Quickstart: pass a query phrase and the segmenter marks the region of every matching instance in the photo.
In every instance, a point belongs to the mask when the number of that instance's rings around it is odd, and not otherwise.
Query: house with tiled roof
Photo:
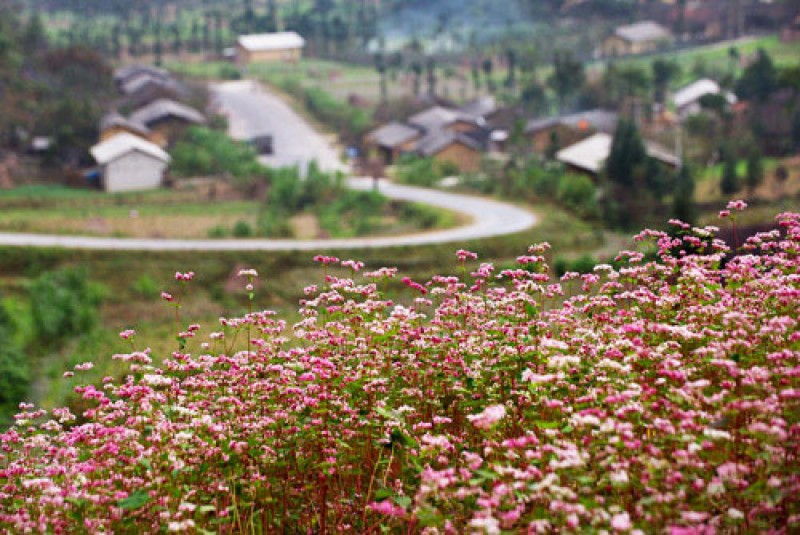
[[[162,184],[165,171],[170,160],[170,156],[162,149],[156,145],[138,136],[127,133],[119,133],[91,147],[90,152],[100,167],[102,187],[109,192],[117,192],[153,189],[158,187]]]
[[[617,27],[603,42],[601,48],[602,55],[606,57],[615,57],[628,55],[643,54],[656,51],[669,45],[675,40],[669,29],[653,21],[641,21],[636,23]]]
[[[556,160],[562,163],[570,170],[596,177],[602,173],[605,167],[605,163],[610,154],[613,140],[612,135],[605,133],[598,133],[560,150],[556,154]],[[665,165],[675,168],[680,165],[680,159],[667,149],[651,141],[644,141],[647,155]]]
[[[615,111],[600,109],[594,109],[561,116],[534,119],[527,122],[525,132],[530,141],[533,152],[540,155],[547,154],[551,149],[565,147],[578,142],[598,132],[611,134],[615,131],[619,116]]]
[[[290,31],[258,34],[242,35],[237,40],[235,49],[237,63],[241,65],[252,63],[281,62],[295,62],[301,59],[305,41],[298,33]]]
[[[161,146],[166,146],[173,142],[188,126],[206,124],[206,118],[197,110],[179,102],[169,99],[159,99],[135,111],[129,116],[129,120],[134,123],[143,125],[152,131],[152,139]]]

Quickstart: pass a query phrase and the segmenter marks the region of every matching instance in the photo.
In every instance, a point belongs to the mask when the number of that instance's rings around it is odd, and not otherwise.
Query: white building
[[[162,183],[164,172],[170,160],[170,156],[158,146],[137,136],[126,133],[119,133],[94,146],[89,151],[101,167],[102,182],[104,189],[108,192],[116,192],[142,190],[158,188]]]
[[[711,95],[716,95],[722,93],[720,86],[714,81],[709,79],[700,79],[684,87],[677,91],[673,97],[673,101],[678,115],[681,120],[700,112],[702,108],[701,103],[702,96]],[[724,95],[728,104],[736,104],[736,96],[727,91]]]
[[[604,133],[599,133],[560,150],[556,155],[556,159],[570,168],[595,176],[599,175],[604,171],[606,161],[610,155],[613,139],[611,135]],[[644,145],[648,156],[672,167],[680,166],[680,160],[668,150],[653,142],[645,140]]]
[[[244,65],[251,63],[286,62],[295,62],[301,59],[305,40],[295,32],[277,32],[273,33],[243,35],[238,38],[236,45],[236,55],[237,63]]]

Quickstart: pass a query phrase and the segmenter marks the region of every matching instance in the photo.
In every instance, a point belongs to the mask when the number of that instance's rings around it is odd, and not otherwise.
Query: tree
[[[574,58],[570,52],[556,52],[553,62],[553,73],[548,81],[549,86],[555,91],[559,101],[559,106],[562,111],[568,99],[583,85],[585,78],[585,74],[583,64],[578,60]]]
[[[647,154],[643,141],[636,125],[631,121],[622,119],[619,123],[613,138],[609,156],[606,162],[606,173],[613,182],[625,187],[634,186],[634,179],[638,168],[647,162]]]
[[[674,79],[679,76],[680,70],[680,66],[676,62],[658,59],[651,64],[654,93],[654,100],[660,103],[664,103],[669,84]]]
[[[386,71],[387,69],[386,63],[383,52],[377,52],[374,57],[375,68],[379,75],[380,93],[382,102],[386,102],[388,97],[387,96]]]
[[[530,111],[536,113],[544,112],[547,106],[546,89],[539,83],[534,81],[524,86],[520,96],[523,106]]]
[[[22,36],[22,44],[25,49],[30,52],[35,52],[47,47],[47,39],[44,26],[40,15],[38,12],[34,12],[29,18],[28,20]]]
[[[436,96],[436,87],[437,81],[435,60],[432,56],[427,59],[426,66],[427,78],[428,92],[431,97]]]
[[[682,221],[689,223],[693,223],[696,215],[694,203],[695,181],[687,165],[684,164],[679,167],[675,181],[675,191],[673,196],[672,213],[673,217]]]
[[[423,66],[420,61],[416,60],[411,63],[410,67],[413,74],[413,89],[415,97],[419,97],[421,89],[421,79],[423,68]]]
[[[723,172],[720,185],[722,193],[726,195],[730,195],[739,191],[741,187],[737,171],[737,162],[733,149],[727,145],[723,145],[720,149],[721,157],[723,164]]]
[[[553,129],[550,133],[550,138],[545,153],[546,158],[551,160],[555,159],[556,154],[561,150],[561,145],[557,129]]]
[[[492,78],[493,66],[493,61],[491,57],[484,59],[482,63],[482,68],[486,82],[487,89],[489,93],[493,93],[495,89],[494,82]]]
[[[516,87],[516,76],[517,58],[515,50],[513,48],[509,48],[506,52],[507,66],[508,72],[507,77],[505,81],[505,87],[513,91]]]
[[[477,60],[473,60],[471,63],[471,76],[472,78],[474,91],[476,92],[480,91],[481,85],[481,78],[479,64]]]
[[[761,153],[757,148],[753,148],[748,155],[746,171],[746,182],[749,194],[752,194],[755,189],[763,182],[764,172],[762,157]]]
[[[739,97],[746,100],[755,99],[761,102],[765,102],[774,93],[778,87],[778,73],[770,57],[764,49],[759,48],[757,58],[752,64],[747,67],[736,85],[736,92]]]
[[[728,50],[729,69],[729,73],[732,77],[735,73],[741,57],[738,48],[732,45]]]
[[[178,24],[173,24],[171,28],[172,36],[172,53],[175,55],[179,55],[181,51],[183,46],[181,33]]]

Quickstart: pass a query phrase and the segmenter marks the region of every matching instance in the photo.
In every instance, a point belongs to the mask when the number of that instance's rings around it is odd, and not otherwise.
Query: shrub
[[[134,293],[144,297],[157,297],[159,288],[157,282],[150,276],[146,274],[143,274],[135,280],[131,285],[131,289]]]
[[[257,161],[257,155],[251,146],[232,140],[225,132],[203,127],[192,126],[187,132],[186,137],[175,145],[171,151],[172,160],[170,169],[178,177],[205,176],[232,176],[241,187],[248,187],[256,177],[264,175],[267,170]]]
[[[412,155],[405,155],[397,162],[395,174],[398,180],[403,183],[428,187],[433,187],[443,176],[437,168],[432,158],[423,158]]]
[[[361,264],[320,255],[324,275],[319,285],[308,288],[294,330],[268,310],[222,321],[218,331],[204,339],[192,328],[180,335],[180,349],[159,366],[142,350],[117,356],[131,367],[125,379],[75,387],[86,406],[79,421],[68,409],[38,410],[25,404],[13,428],[0,436],[0,530],[15,532],[204,532],[377,532],[482,533],[612,532],[681,533],[796,531],[800,522],[800,404],[797,344],[800,334],[795,298],[800,288],[800,214],[781,214],[781,232],[761,233],[737,252],[708,236],[710,229],[683,228],[678,237],[647,229],[636,240],[654,242],[658,259],[647,262],[637,250],[619,253],[620,268],[597,266],[592,273],[551,281],[543,258],[547,245],[535,246],[518,259],[519,268],[497,271],[489,264],[476,265],[474,252],[458,251],[459,276],[437,276],[425,283],[403,278],[409,296],[390,301],[378,288],[391,283],[397,272],[389,267],[360,275]],[[711,240],[710,249],[694,253],[698,240]],[[256,273],[243,271],[242,284],[252,284]]]
[[[0,351],[0,426],[4,426],[12,421],[13,415],[17,412],[19,403],[27,393],[31,375],[30,370],[29,360],[22,350],[15,334],[16,328],[5,303],[0,300]]]
[[[238,220],[234,225],[232,231],[232,235],[237,238],[243,238],[250,237],[254,234],[251,226],[248,222],[243,220]]]
[[[213,239],[217,239],[224,238],[228,236],[228,230],[222,225],[215,225],[208,230],[208,237]]]
[[[78,268],[71,268],[58,271],[45,273],[31,283],[29,290],[32,324],[35,336],[45,346],[52,345],[69,336],[85,334],[96,326],[98,319],[98,307],[105,293],[105,288],[89,281],[87,270]]]
[[[218,75],[221,79],[230,80],[237,80],[241,79],[241,73],[239,69],[234,65],[228,63],[220,65]]]

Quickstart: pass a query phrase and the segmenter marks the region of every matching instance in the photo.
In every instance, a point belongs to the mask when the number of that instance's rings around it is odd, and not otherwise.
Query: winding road
[[[162,251],[186,250],[213,251],[300,251],[380,248],[444,243],[492,237],[523,231],[537,224],[537,215],[514,205],[490,199],[380,181],[378,191],[390,198],[421,203],[458,212],[467,216],[471,221],[460,227],[409,235],[317,240],[259,239],[194,240],[121,238],[8,233],[0,233],[0,245],[27,247],[53,247],[102,250]],[[264,160],[272,165],[301,165],[316,159],[324,170],[341,170],[342,166],[334,150],[326,140],[279,98],[250,82],[231,82],[212,87],[217,105],[228,117],[232,136],[242,139],[261,133],[273,133],[275,144],[275,155]],[[374,186],[371,178],[350,178],[347,185],[355,189],[369,189]]]

